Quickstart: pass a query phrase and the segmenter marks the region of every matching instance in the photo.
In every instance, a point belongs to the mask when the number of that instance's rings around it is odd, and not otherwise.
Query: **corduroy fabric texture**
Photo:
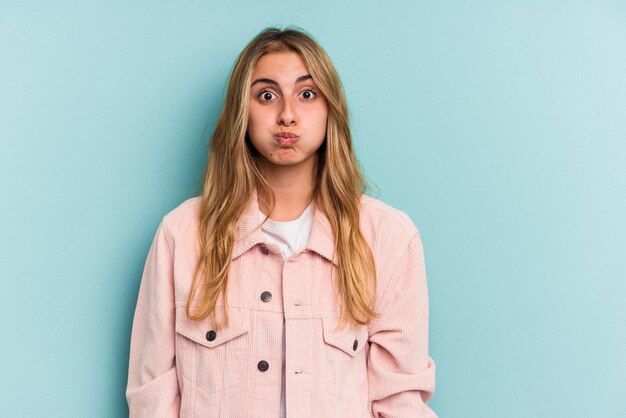
[[[427,403],[435,389],[435,365],[428,353],[428,301],[425,261],[419,231],[407,215],[365,194],[361,199],[360,227],[374,255],[377,275],[377,294],[375,307],[382,316],[368,325],[338,329],[339,311],[335,270],[337,265],[332,232],[328,220],[320,210],[316,211],[308,244],[300,253],[285,262],[278,248],[265,242],[259,227],[259,212],[256,190],[238,225],[228,287],[229,326],[215,332],[209,319],[193,322],[186,317],[185,307],[198,254],[197,239],[197,219],[200,197],[190,198],[163,217],[150,248],[144,268],[132,328],[127,395],[131,418],[206,418],[278,418],[280,405],[283,319],[286,341],[286,410],[288,418],[437,418]],[[260,298],[263,292],[271,292],[270,300]]]

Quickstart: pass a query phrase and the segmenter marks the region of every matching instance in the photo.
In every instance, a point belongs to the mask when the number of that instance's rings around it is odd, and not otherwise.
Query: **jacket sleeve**
[[[422,244],[418,231],[404,246],[400,260],[392,271],[391,275],[375,305],[381,316],[369,324],[370,344],[368,360],[369,409],[374,418],[435,418],[438,416],[428,407],[427,402],[434,392],[435,382],[435,365],[428,353],[428,301],[425,265]]]
[[[159,226],[150,248],[144,267],[132,328],[128,380],[126,394],[131,418],[168,418],[179,417],[180,397],[175,362],[175,314],[173,272],[173,260],[165,220],[163,220]]]

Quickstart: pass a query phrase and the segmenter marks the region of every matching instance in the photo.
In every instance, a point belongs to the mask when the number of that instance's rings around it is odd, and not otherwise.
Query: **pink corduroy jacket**
[[[128,383],[126,393],[131,418],[228,418],[279,418],[281,388],[283,320],[286,334],[286,412],[288,418],[431,418],[436,416],[426,403],[434,391],[435,365],[428,353],[428,302],[425,264],[419,231],[407,215],[365,194],[361,199],[360,226],[375,258],[377,275],[377,294],[374,309],[382,315],[365,326],[337,328],[340,312],[336,290],[334,242],[329,221],[320,210],[316,210],[309,241],[305,249],[286,261],[275,246],[265,243],[260,229],[257,196],[254,192],[236,230],[228,287],[229,326],[216,332],[209,319],[194,322],[186,317],[185,307],[198,254],[197,228],[200,197],[190,198],[163,217],[149,251],[142,276],[131,336]]]

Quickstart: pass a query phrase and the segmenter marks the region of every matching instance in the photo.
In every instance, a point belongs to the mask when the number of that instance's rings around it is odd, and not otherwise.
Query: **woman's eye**
[[[263,91],[259,96],[260,100],[263,101],[270,101],[274,98],[274,94],[268,91]]]
[[[312,90],[306,90],[301,93],[302,97],[306,100],[310,100],[314,98],[316,96],[316,92]]]

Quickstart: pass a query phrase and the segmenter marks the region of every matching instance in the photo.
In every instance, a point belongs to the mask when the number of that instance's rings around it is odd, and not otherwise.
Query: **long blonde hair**
[[[223,301],[223,322],[214,324],[218,328],[229,323],[226,304],[228,276],[234,244],[234,233],[237,223],[256,187],[260,196],[267,196],[270,213],[275,203],[274,194],[259,170],[256,161],[256,152],[247,136],[249,95],[252,72],[259,58],[267,53],[289,51],[299,54],[328,104],[326,137],[318,152],[314,200],[317,208],[327,216],[335,239],[335,252],[338,260],[337,273],[339,286],[342,324],[350,317],[352,323],[365,324],[378,315],[373,309],[376,281],[374,260],[370,249],[359,228],[359,205],[361,196],[368,187],[361,173],[353,150],[345,96],[339,76],[326,53],[312,37],[300,29],[289,28],[285,29],[267,28],[258,34],[241,52],[230,74],[225,103],[212,135],[199,212],[199,229],[200,251],[186,307],[187,316],[196,321],[209,316],[216,323],[216,307],[221,292]]]

